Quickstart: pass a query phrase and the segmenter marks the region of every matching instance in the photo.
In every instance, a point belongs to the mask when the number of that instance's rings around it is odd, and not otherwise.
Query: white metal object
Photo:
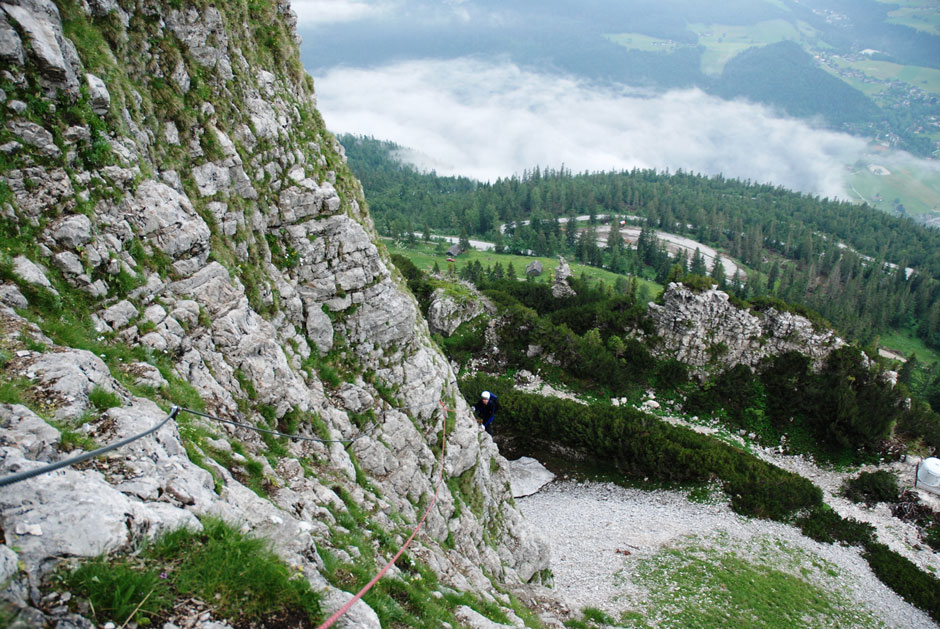
[[[915,486],[922,489],[935,493],[940,494],[940,459],[931,457],[922,461],[917,468]]]

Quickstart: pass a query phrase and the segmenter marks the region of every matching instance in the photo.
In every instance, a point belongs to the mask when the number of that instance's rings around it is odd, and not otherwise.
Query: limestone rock
[[[51,0],[21,0],[17,5],[3,3],[2,8],[9,19],[18,24],[29,40],[33,55],[38,63],[43,75],[51,89],[49,95],[54,96],[56,87],[73,94],[78,94],[78,81],[75,70],[79,63],[73,47],[62,33],[62,25],[58,10]]]
[[[103,80],[91,73],[86,73],[85,78],[88,86],[89,100],[89,105],[96,114],[101,115],[107,114],[110,108],[110,95]]]
[[[11,486],[0,488],[0,523],[7,535],[6,542],[18,547],[20,557],[28,568],[40,574],[54,566],[53,558],[75,556],[88,558],[127,546],[134,538],[184,526],[198,529],[200,525],[193,515],[178,509],[166,509],[169,505],[152,508],[131,500],[108,484],[97,472],[86,473],[65,468],[57,472],[30,479]],[[0,472],[4,475],[41,466],[23,458],[18,451],[10,448],[0,448]]]
[[[12,308],[28,308],[28,301],[22,294],[15,285],[9,283],[0,284],[0,302]]]
[[[516,625],[507,625],[494,622],[490,620],[478,612],[467,606],[461,605],[454,610],[454,615],[463,623],[471,629],[499,629],[507,627],[513,627]]]
[[[29,372],[35,379],[37,386],[59,407],[54,414],[58,418],[77,418],[89,405],[88,396],[96,387],[109,391],[113,389],[109,369],[101,359],[93,353],[83,350],[72,349],[66,351],[43,354],[30,365]]]
[[[135,306],[129,300],[123,300],[106,309],[102,314],[102,319],[115,329],[119,329],[125,327],[138,316],[138,312]]]
[[[165,184],[151,180],[139,184],[135,196],[127,201],[127,219],[136,229],[139,235],[147,242],[152,243],[172,258],[180,258],[186,256],[195,256],[204,262],[207,256],[210,231],[208,227],[192,206],[187,198]]]
[[[25,58],[22,43],[16,31],[9,23],[4,13],[0,10],[0,60],[12,65],[23,65]]]
[[[57,455],[55,448],[59,441],[60,435],[59,431],[50,425],[24,406],[20,405],[1,405],[0,410],[0,426],[4,430],[0,435],[0,445],[17,445],[32,459],[42,461],[54,461]]]
[[[575,296],[576,292],[572,289],[567,281],[571,274],[570,268],[564,258],[559,255],[559,264],[555,273],[552,289],[552,294],[554,298],[559,299]]]
[[[92,237],[92,226],[90,218],[82,213],[68,216],[57,223],[50,231],[51,237],[60,245],[74,249],[91,241]]]
[[[43,288],[58,296],[58,293],[49,281],[42,269],[37,265],[24,256],[17,256],[13,261],[13,272],[19,277],[26,282]]]
[[[382,629],[381,623],[376,613],[365,602],[360,599],[332,626],[351,629]],[[323,609],[330,613],[346,604],[353,595],[330,586],[326,591],[322,605]]]
[[[494,305],[474,288],[467,286],[468,294],[464,295],[456,295],[439,288],[432,293],[427,315],[428,326],[431,332],[449,336],[463,323],[474,319],[485,312],[491,314],[497,313]]]
[[[70,210],[73,204],[71,199],[75,194],[70,180],[65,170],[61,168],[46,169],[42,167],[29,167],[19,170],[14,170],[4,173],[4,178],[12,189],[17,206],[28,217],[38,217],[52,208]]]
[[[80,276],[85,272],[81,261],[76,254],[71,251],[59,252],[54,256],[52,261],[54,266],[67,276]]]
[[[57,157],[61,155],[61,150],[55,145],[53,137],[51,133],[40,125],[29,121],[18,120],[14,120],[7,123],[7,128],[24,143],[38,148],[40,152],[49,157]]]
[[[803,317],[771,308],[757,314],[739,309],[729,302],[728,294],[714,288],[700,292],[693,291],[678,283],[670,283],[663,296],[663,305],[649,304],[649,312],[664,343],[656,350],[659,354],[675,358],[693,367],[696,373],[704,374],[708,365],[723,369],[739,364],[757,366],[764,357],[778,355],[792,350],[808,355],[813,361],[814,367],[819,368],[828,354],[846,343],[831,331],[816,331],[810,321]]]
[[[538,461],[530,457],[522,457],[513,461],[509,461],[510,477],[513,498],[517,498],[527,496],[535,493],[555,478],[555,474],[548,470]]]

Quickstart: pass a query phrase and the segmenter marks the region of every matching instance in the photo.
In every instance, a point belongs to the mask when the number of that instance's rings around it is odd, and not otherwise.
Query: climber
[[[483,391],[481,395],[481,400],[474,405],[474,411],[487,433],[493,436],[493,422],[498,406],[497,396],[487,391]]]

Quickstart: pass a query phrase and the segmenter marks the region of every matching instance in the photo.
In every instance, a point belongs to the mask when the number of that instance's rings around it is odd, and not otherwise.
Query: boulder
[[[571,274],[570,267],[563,257],[559,256],[559,264],[556,269],[552,289],[552,294],[554,298],[558,299],[576,296],[576,292],[572,289],[567,281]]]
[[[92,223],[88,216],[81,214],[74,214],[66,217],[54,225],[50,231],[50,235],[59,245],[73,249],[86,244],[92,240]]]
[[[41,287],[58,296],[58,293],[49,281],[42,269],[30,260],[24,256],[17,256],[13,261],[13,272],[24,281],[30,284]]]
[[[137,318],[138,314],[137,308],[128,300],[123,300],[106,309],[102,314],[102,319],[115,329],[121,329]]]
[[[139,185],[134,195],[126,203],[126,218],[145,242],[157,247],[172,258],[180,258],[196,256],[204,263],[208,255],[210,232],[209,228],[193,207],[188,198],[165,184],[154,180],[147,180]]]
[[[93,112],[99,115],[103,115],[107,114],[110,108],[110,94],[103,80],[91,73],[86,73],[85,77],[87,82],[89,97],[89,104]]]
[[[62,89],[71,94],[77,94],[79,86],[75,70],[80,64],[73,46],[63,35],[61,21],[57,7],[51,0],[21,0],[17,5],[5,3],[1,7],[11,21],[16,22],[29,40],[32,55],[36,60],[44,78],[49,86],[48,94],[54,97],[56,88]]]
[[[541,275],[543,271],[543,266],[541,262],[537,260],[534,260],[526,266],[525,274],[530,277],[537,277]]]
[[[38,148],[43,155],[55,158],[61,156],[61,151],[54,141],[52,134],[43,127],[30,121],[20,120],[13,120],[7,123],[7,128],[24,143]]]
[[[555,475],[535,459],[528,457],[522,457],[513,461],[509,461],[510,479],[513,498],[524,497],[538,492],[543,486],[554,480]]]
[[[0,60],[11,65],[23,65],[25,60],[25,56],[22,43],[16,31],[9,23],[4,13],[0,10]]]
[[[494,305],[474,288],[466,285],[467,294],[457,294],[438,288],[432,293],[428,309],[427,318],[429,328],[432,333],[439,333],[446,337],[451,335],[462,323],[472,320],[484,313],[495,314],[496,310]]]
[[[0,286],[0,302],[12,308],[18,308],[20,309],[28,307],[28,301],[14,284],[5,283]]]

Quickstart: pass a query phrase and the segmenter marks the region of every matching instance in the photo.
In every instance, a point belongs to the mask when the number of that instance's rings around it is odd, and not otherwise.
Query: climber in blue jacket
[[[474,410],[476,415],[486,431],[486,432],[493,436],[493,423],[498,406],[497,396],[487,391],[483,391],[481,395],[481,400],[474,405]]]

